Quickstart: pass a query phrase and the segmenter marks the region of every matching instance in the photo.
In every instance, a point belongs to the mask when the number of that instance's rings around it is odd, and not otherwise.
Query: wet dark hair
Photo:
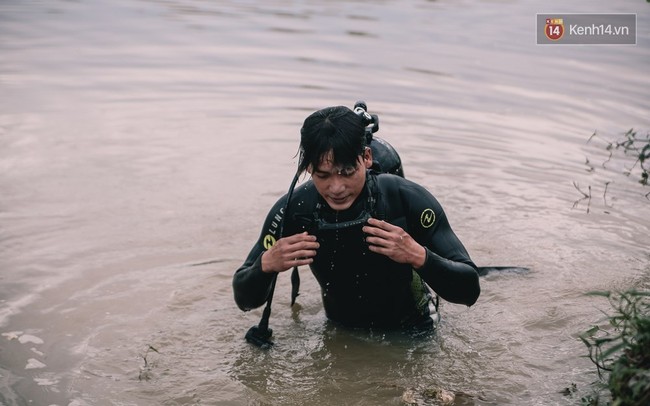
[[[365,131],[366,121],[346,106],[336,106],[322,109],[315,112],[306,118],[301,129],[300,158],[298,170],[300,174],[310,167],[317,169],[323,157],[330,151],[332,151],[333,164],[345,166],[356,166],[358,157],[363,154],[366,146]]]

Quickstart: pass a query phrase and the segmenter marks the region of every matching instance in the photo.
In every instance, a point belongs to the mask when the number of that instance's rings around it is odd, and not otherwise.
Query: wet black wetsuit
[[[310,267],[321,288],[323,303],[328,319],[349,327],[408,328],[431,322],[429,306],[431,296],[424,282],[446,301],[470,306],[475,303],[480,293],[478,273],[467,252],[452,230],[440,204],[427,190],[413,182],[395,175],[383,174],[377,175],[369,172],[364,190],[349,209],[337,212],[329,208],[310,180],[295,189],[282,233],[286,236],[305,231],[317,236],[320,246]],[[259,238],[242,266],[236,271],[233,281],[235,301],[242,310],[249,310],[263,305],[267,298],[273,275],[261,271],[261,255],[277,240],[287,196],[285,194],[273,207],[267,217]],[[426,248],[427,258],[424,267],[414,270],[409,264],[399,264],[387,257],[368,250],[361,224],[337,230],[335,224],[355,219],[367,212],[372,216],[403,228],[420,244]]]

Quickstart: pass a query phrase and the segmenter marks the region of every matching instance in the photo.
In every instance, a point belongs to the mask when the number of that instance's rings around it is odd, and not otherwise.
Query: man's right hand
[[[283,272],[295,266],[307,265],[313,262],[313,257],[316,255],[319,244],[316,237],[305,232],[282,238],[281,238],[268,250],[262,254],[261,263],[262,271],[267,273],[276,272]]]

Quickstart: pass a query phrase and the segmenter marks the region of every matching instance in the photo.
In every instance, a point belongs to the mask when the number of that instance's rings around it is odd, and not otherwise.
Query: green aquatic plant
[[[650,133],[646,133],[645,138],[633,129],[630,129],[619,138],[613,141],[605,140],[606,144],[606,150],[610,153],[608,158],[602,165],[604,168],[614,155],[615,151],[622,151],[625,156],[630,157],[634,160],[632,166],[628,168],[623,172],[626,176],[630,176],[634,172],[638,165],[640,175],[639,183],[645,186],[648,185],[650,165]],[[596,131],[594,132],[587,142],[589,142],[596,137],[600,138]]]
[[[650,291],[629,290],[621,293],[609,292],[591,292],[590,295],[599,296],[607,298],[612,309],[610,313],[606,313],[605,322],[591,327],[579,336],[588,349],[588,357],[596,366],[600,382],[611,393],[611,406],[640,406],[650,404]],[[584,405],[600,405],[600,396],[596,395],[581,399]]]
[[[594,132],[587,141],[588,144],[595,139],[599,139],[605,143],[605,150],[609,152],[609,156],[603,161],[601,165],[603,169],[607,169],[607,165],[614,159],[628,161],[632,161],[632,165],[625,165],[622,174],[628,177],[634,175],[639,177],[638,182],[644,186],[649,186],[650,160],[650,132],[646,133],[645,137],[639,132],[632,128],[624,133],[616,139],[612,141],[606,137],[601,136],[598,132]],[[574,202],[573,207],[575,208],[584,201],[588,202],[586,212],[590,213],[592,194],[592,186],[589,185],[586,193],[575,180],[573,183],[575,189],[583,196]],[[607,200],[607,196],[608,188],[612,181],[606,181],[604,185],[603,199],[606,207],[609,207]],[[588,167],[588,172],[595,172],[596,168],[587,157],[584,164]],[[645,198],[650,200],[650,192],[645,194]]]

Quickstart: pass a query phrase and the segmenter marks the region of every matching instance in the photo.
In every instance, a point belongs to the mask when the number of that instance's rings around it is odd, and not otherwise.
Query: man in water
[[[472,306],[480,294],[479,277],[476,266],[451,228],[440,204],[427,190],[415,183],[399,176],[371,171],[373,160],[365,132],[368,123],[365,118],[345,106],[326,108],[315,112],[305,119],[301,132],[299,173],[308,172],[312,179],[279,199],[269,212],[260,235],[244,263],[236,272],[233,279],[235,302],[244,311],[260,307],[268,300],[276,274],[307,264],[320,285],[325,312],[329,320],[342,326],[400,330],[431,328],[434,324],[431,315],[432,296],[426,285],[446,301]]]

